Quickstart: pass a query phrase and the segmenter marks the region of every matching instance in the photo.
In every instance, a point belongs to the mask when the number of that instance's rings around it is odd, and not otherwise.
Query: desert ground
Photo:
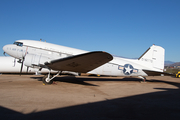
[[[168,76],[157,76],[155,77],[151,76],[147,77],[147,81],[144,83],[140,83],[141,79],[132,77],[128,78],[120,77],[106,77],[84,76],[59,76],[55,78],[54,84],[50,85],[43,85],[42,80],[41,82],[42,75],[37,76],[35,75],[10,75],[2,74],[0,77],[0,115],[2,120],[19,120],[23,119],[38,120],[40,119],[47,120],[51,119],[56,120],[74,120],[72,119],[81,120],[131,120],[135,119],[140,120],[150,120],[154,119],[173,120],[180,120],[180,78],[176,78]]]

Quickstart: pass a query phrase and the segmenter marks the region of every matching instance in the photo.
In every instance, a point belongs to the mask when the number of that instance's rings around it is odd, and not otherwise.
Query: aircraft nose
[[[3,46],[3,51],[9,55],[12,56],[14,54],[12,50],[11,52],[11,49],[12,45],[7,45]]]
[[[3,51],[6,52],[7,52],[7,48],[8,48],[6,44],[4,47],[3,45]]]

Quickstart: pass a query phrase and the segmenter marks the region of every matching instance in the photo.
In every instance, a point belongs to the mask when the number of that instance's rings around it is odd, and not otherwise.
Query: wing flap
[[[63,71],[70,71],[84,73],[88,72],[108,62],[112,60],[113,59],[112,55],[111,55],[108,53],[100,51],[96,51],[94,52],[90,52],[83,54],[78,55],[65,58],[55,60],[49,61],[51,62],[46,62],[45,65],[54,70]]]

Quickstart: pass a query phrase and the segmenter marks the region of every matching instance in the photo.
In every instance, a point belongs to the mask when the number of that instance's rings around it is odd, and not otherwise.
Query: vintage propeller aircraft
[[[159,46],[153,45],[141,56],[137,59],[130,59],[112,56],[112,55],[106,52],[100,51],[96,51],[90,52],[73,48],[63,46],[49,43],[41,41],[29,40],[17,40],[13,44],[5,45],[3,48],[4,52],[8,54],[16,59],[18,59],[21,64],[20,73],[22,73],[23,65],[27,67],[34,68],[38,68],[39,72],[40,70],[45,69],[49,71],[48,74],[43,77],[42,80],[44,84],[52,84],[55,77],[62,73],[62,71],[67,71],[79,74],[82,73],[86,73],[102,75],[113,76],[137,76],[145,80],[145,76],[152,75],[159,75],[163,74],[164,64],[164,57],[165,49]],[[59,71],[53,76],[51,71]]]

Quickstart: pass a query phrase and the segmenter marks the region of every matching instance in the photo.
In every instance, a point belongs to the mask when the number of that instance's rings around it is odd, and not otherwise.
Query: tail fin
[[[164,48],[163,48],[159,46],[153,45],[142,55],[141,56],[138,60],[142,62],[143,65],[151,69],[152,70],[160,71],[162,72],[164,68],[164,60],[165,52]]]

